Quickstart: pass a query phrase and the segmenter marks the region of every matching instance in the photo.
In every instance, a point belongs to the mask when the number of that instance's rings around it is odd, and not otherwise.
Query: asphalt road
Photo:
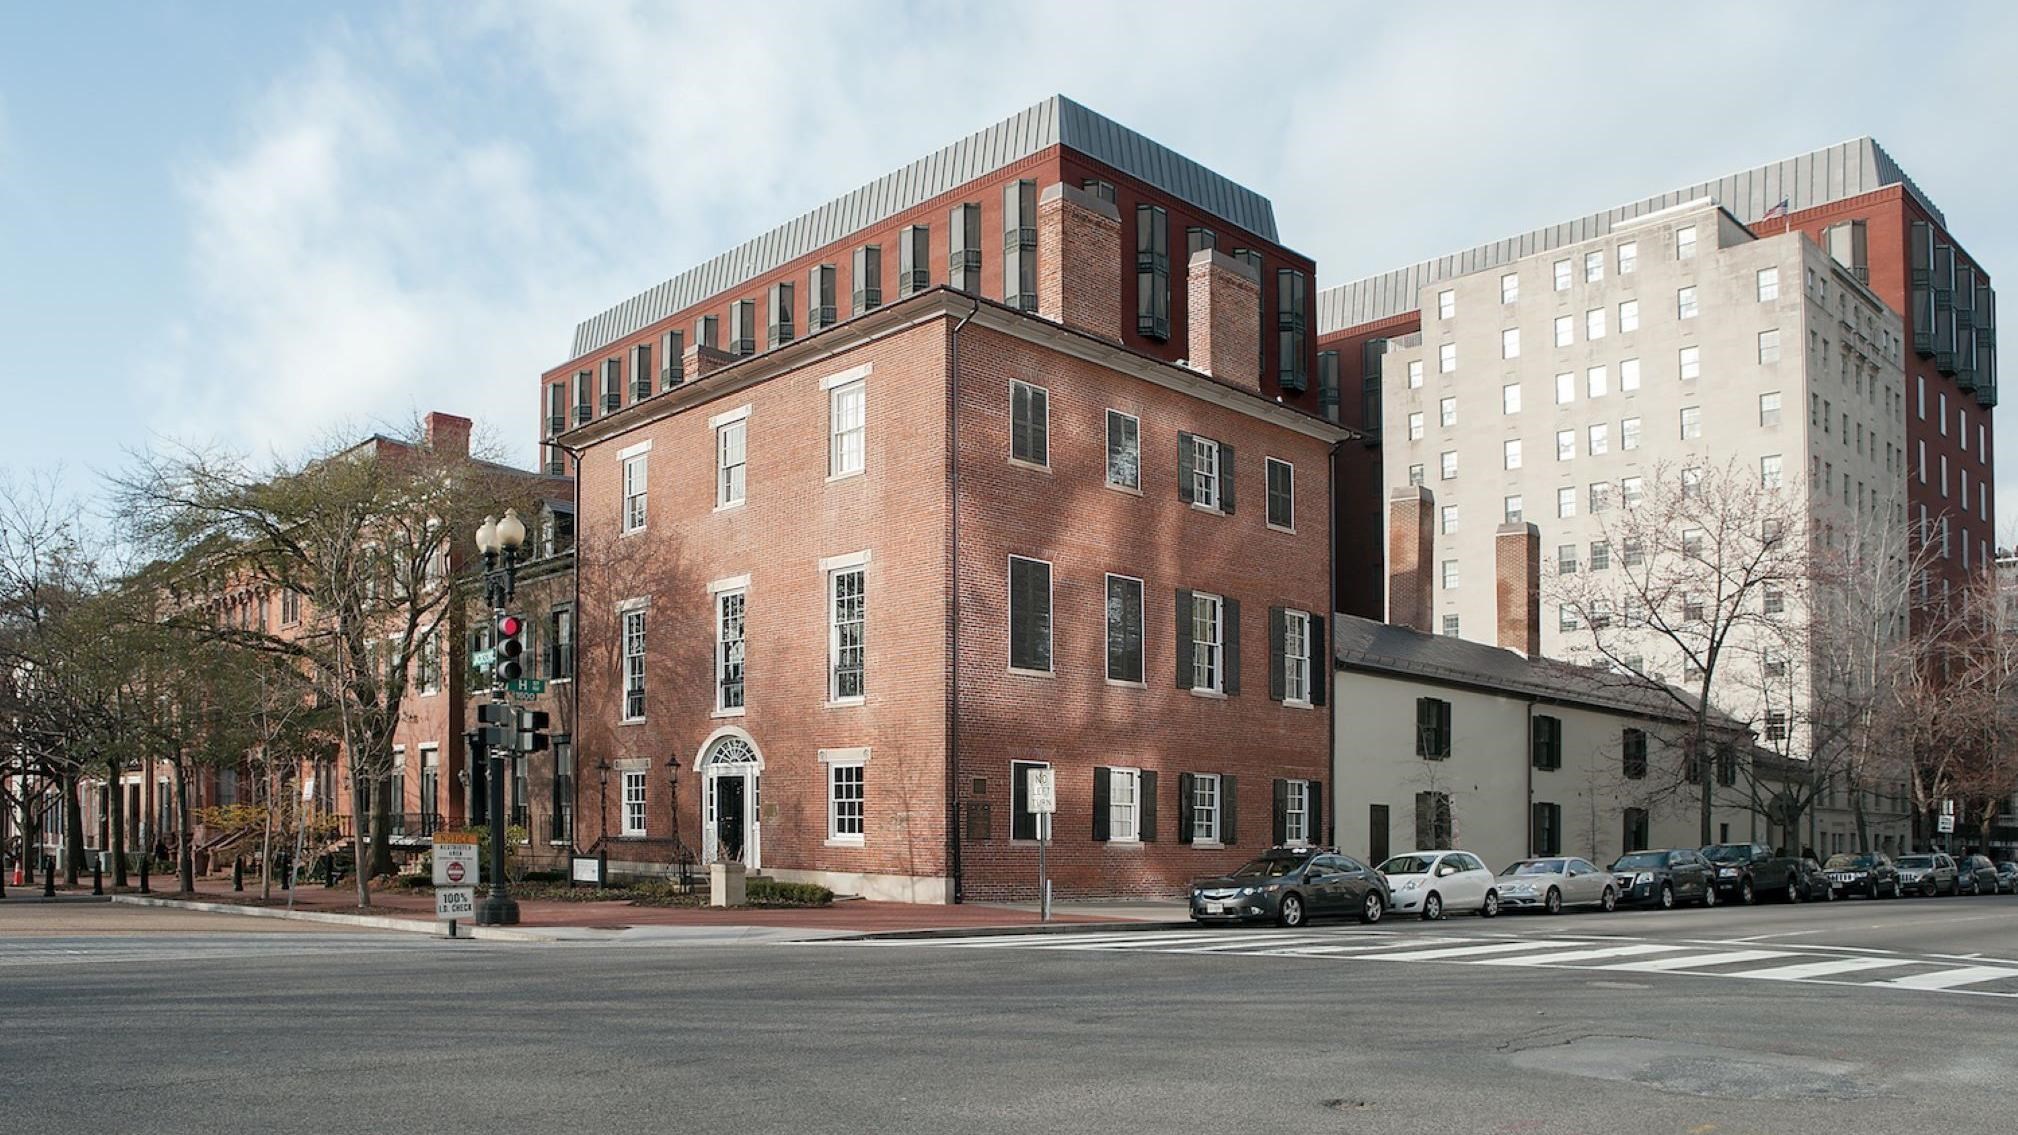
[[[0,911],[0,1128],[41,1133],[505,1131],[880,1132],[1184,1131],[1595,1133],[2009,1133],[2018,1078],[2018,1000],[1996,974],[2018,967],[2018,897],[1418,922],[1215,935],[1102,949],[1098,939],[1006,942],[623,946],[442,942],[395,934],[251,933],[230,924],[155,933],[132,921],[32,938],[11,933]],[[1861,956],[1875,961],[1842,981],[1750,980],[1730,973]],[[1687,973],[1616,966],[1750,953],[1773,955]],[[1888,985],[1889,976],[1964,972],[1974,982],[1942,988]],[[1485,952],[1408,961],[1388,957],[1453,949]],[[32,958],[55,942],[84,956]],[[200,940],[214,956],[184,958]]]

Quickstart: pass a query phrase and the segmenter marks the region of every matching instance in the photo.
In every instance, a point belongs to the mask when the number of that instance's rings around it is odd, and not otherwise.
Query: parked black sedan
[[[1799,861],[1798,878],[1798,896],[1801,901],[1829,901],[1835,897],[1834,888],[1827,873],[1815,858],[1803,858]]]
[[[1712,883],[1711,866],[1695,851],[1687,848],[1632,852],[1620,857],[1612,865],[1620,905],[1654,905],[1668,910],[1683,901],[1698,901],[1707,907],[1716,905],[1718,896]]]
[[[1860,895],[1874,899],[1882,897],[1899,898],[1904,893],[1898,872],[1892,860],[1882,852],[1832,855],[1824,866],[1837,897]]]
[[[1226,876],[1195,881],[1190,888],[1190,911],[1193,921],[1204,923],[1272,920],[1285,927],[1303,926],[1311,917],[1330,915],[1356,916],[1365,923],[1378,922],[1392,903],[1385,877],[1348,856],[1327,849],[1282,847],[1270,850]]]
[[[1987,857],[1982,855],[1964,855],[1954,857],[1957,868],[1957,893],[1975,895],[1999,893],[1999,878],[1995,867]]]
[[[1995,864],[1999,879],[1998,893],[2018,894],[2018,862],[2006,860]]]

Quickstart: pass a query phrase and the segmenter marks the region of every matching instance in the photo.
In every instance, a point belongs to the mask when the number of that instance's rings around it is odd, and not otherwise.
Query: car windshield
[[[1381,873],[1391,875],[1427,874],[1435,864],[1437,856],[1403,855],[1390,858],[1379,867]]]
[[[1868,854],[1839,854],[1831,857],[1827,862],[1825,866],[1832,869],[1857,868],[1868,868],[1875,864],[1875,858]]]
[[[1249,877],[1254,876],[1272,878],[1282,877],[1292,872],[1301,865],[1303,859],[1283,857],[1264,857],[1249,862],[1233,873],[1237,877]]]
[[[1650,869],[1666,866],[1665,852],[1643,852],[1624,856],[1615,862],[1614,869]]]
[[[1932,857],[1927,855],[1915,855],[1900,857],[1896,862],[1899,867],[1916,868],[1929,868],[1934,865]]]
[[[1565,868],[1565,861],[1560,859],[1544,859],[1518,862],[1511,865],[1502,872],[1502,876],[1541,874],[1562,874]]]
[[[1750,859],[1751,849],[1750,845],[1738,845],[1722,844],[1703,848],[1702,855],[1710,861],[1720,863],[1744,861]]]

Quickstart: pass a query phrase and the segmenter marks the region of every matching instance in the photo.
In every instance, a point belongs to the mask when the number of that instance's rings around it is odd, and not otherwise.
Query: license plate
[[[1208,902],[1204,903],[1204,909],[1207,914],[1219,914],[1224,912],[1225,908],[1225,904],[1221,902]]]

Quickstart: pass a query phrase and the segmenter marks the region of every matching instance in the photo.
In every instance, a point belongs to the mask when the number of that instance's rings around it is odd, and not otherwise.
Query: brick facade
[[[1254,269],[1214,249],[1202,249],[1190,258],[1187,275],[1189,346],[1189,365],[1233,385],[1260,392],[1261,331],[1252,316],[1260,301],[1260,281]]]
[[[1397,487],[1390,495],[1386,528],[1388,555],[1388,622],[1433,634],[1432,620],[1433,604],[1432,580],[1434,499],[1429,490],[1421,486]]]
[[[1532,658],[1541,656],[1541,572],[1539,527],[1531,522],[1501,524],[1495,534],[1495,578],[1497,645]]]

